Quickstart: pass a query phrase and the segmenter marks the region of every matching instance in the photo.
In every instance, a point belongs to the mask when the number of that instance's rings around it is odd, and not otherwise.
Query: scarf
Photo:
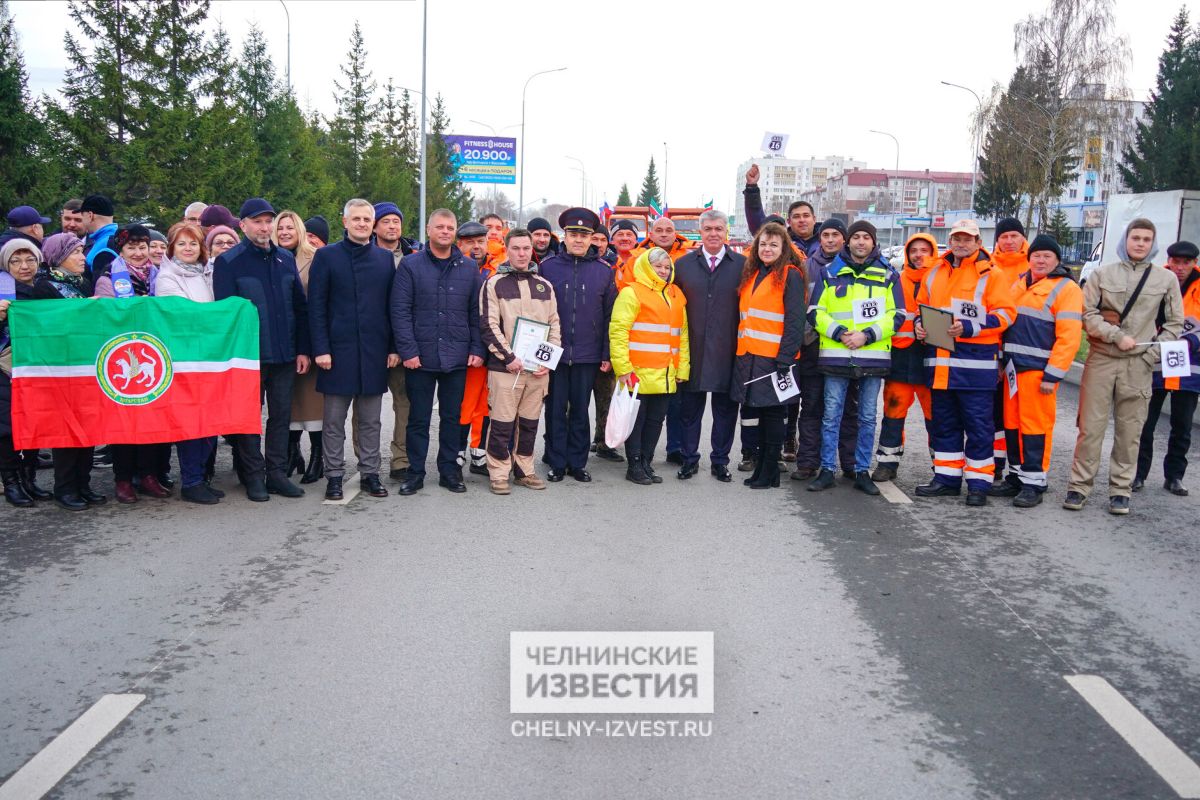
[[[86,296],[84,282],[86,278],[85,274],[75,274],[63,271],[56,268],[49,268],[47,274],[48,279],[55,284],[55,289],[64,297],[78,298]]]
[[[187,264],[176,259],[172,259],[172,262],[183,271],[185,275],[195,277],[204,275],[208,270],[208,265],[204,263]]]
[[[149,292],[149,282],[152,264],[148,261],[140,267],[135,267],[127,262],[119,255],[112,263],[110,267],[110,275],[119,272],[122,268],[128,272],[133,288],[133,296],[146,296]]]

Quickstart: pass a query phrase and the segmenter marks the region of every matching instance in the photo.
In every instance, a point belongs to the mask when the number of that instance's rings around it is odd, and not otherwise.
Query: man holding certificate
[[[532,489],[543,489],[547,486],[535,473],[533,456],[539,420],[549,383],[549,369],[538,362],[536,352],[546,342],[558,347],[561,341],[556,295],[550,282],[537,274],[538,268],[533,262],[534,244],[529,230],[516,228],[506,235],[507,260],[483,286],[480,296],[481,336],[487,350],[488,388],[491,421],[486,446],[490,487],[493,494],[506,495],[510,493],[509,474],[515,464],[516,484]]]
[[[994,435],[993,409],[1001,335],[1013,322],[1017,313],[1009,290],[983,250],[977,221],[963,218],[951,228],[948,253],[936,262],[918,288],[917,304],[933,307],[927,313],[953,316],[946,333],[953,339],[953,347],[929,347],[924,363],[932,397],[931,444],[934,451],[934,481],[916,488],[918,497],[959,496],[964,477],[968,486],[967,506],[985,506],[994,475],[993,449]],[[919,317],[914,326],[917,340],[927,340],[926,320]]]

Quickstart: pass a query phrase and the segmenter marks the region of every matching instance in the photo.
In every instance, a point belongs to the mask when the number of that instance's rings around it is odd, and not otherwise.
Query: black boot
[[[286,474],[289,477],[296,473],[303,474],[305,471],[305,462],[302,455],[300,447],[300,442],[302,431],[296,430],[289,431],[288,452],[288,468]]]
[[[747,486],[751,486],[760,479],[762,473],[764,468],[764,461],[756,455],[750,461],[753,465],[753,471],[752,476],[743,480],[743,484]],[[739,471],[748,471],[741,468],[748,463],[745,459],[738,467]],[[745,455],[745,450],[742,454]]]
[[[763,425],[764,420],[760,420],[760,430],[761,444],[759,456],[759,469],[755,471],[756,478],[752,478],[748,485],[753,489],[777,488],[780,484],[780,459],[783,442],[783,420],[778,420],[779,425],[771,423]]]
[[[27,495],[36,501],[45,501],[53,498],[53,493],[40,488],[36,483],[37,471],[37,466],[26,466],[21,469],[19,473],[19,477],[23,478],[22,482]]]
[[[19,478],[16,470],[5,470],[0,474],[3,484],[5,499],[11,505],[19,507],[29,507],[34,505],[34,501],[26,492],[23,482]]]
[[[318,481],[324,476],[323,459],[323,447],[320,439],[315,439],[311,441],[312,447],[310,455],[310,460],[300,482],[302,484],[310,484]]]
[[[645,470],[643,462],[641,458],[627,453],[627,470],[625,478],[629,481],[639,485],[652,485],[652,480]]]

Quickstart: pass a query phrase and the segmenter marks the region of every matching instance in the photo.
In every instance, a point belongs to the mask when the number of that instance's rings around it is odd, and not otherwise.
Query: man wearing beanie
[[[1153,388],[1146,421],[1141,433],[1133,491],[1139,491],[1143,486],[1152,466],[1155,429],[1168,393],[1171,399],[1170,428],[1167,451],[1163,463],[1164,489],[1178,496],[1188,496],[1188,490],[1181,484],[1187,465],[1187,454],[1190,447],[1192,422],[1200,391],[1200,270],[1196,267],[1200,249],[1193,242],[1179,241],[1167,248],[1167,269],[1174,274],[1180,284],[1185,322],[1181,338],[1188,343],[1191,375],[1180,378],[1162,378],[1160,363],[1155,363]]]
[[[107,271],[111,263],[117,256],[117,252],[110,244],[110,239],[116,235],[119,226],[114,222],[114,209],[111,200],[102,195],[94,194],[83,199],[80,210],[83,220],[83,226],[87,232],[85,243],[86,262],[92,284]]]
[[[405,383],[406,369],[401,363],[388,369],[388,389],[390,393],[394,417],[393,434],[390,446],[389,478],[402,483],[407,477],[409,463],[406,440],[406,434],[410,409]],[[415,242],[402,236],[403,226],[403,215],[395,203],[388,201],[375,204],[374,240],[376,245],[392,253],[394,267],[398,268],[402,258],[420,248]],[[323,218],[317,217],[324,226],[323,236],[328,240],[328,225]]]
[[[1019,278],[1029,270],[1028,247],[1024,227],[1017,218],[1007,217],[997,220],[995,246],[990,258],[994,267],[1000,274],[1002,285],[1007,288],[1013,287]],[[993,405],[995,434],[994,443],[995,482],[991,491],[991,496],[1010,496],[1011,484],[1006,488],[1003,478],[1009,446],[1005,437],[1004,413],[1006,392],[1005,382],[1000,375]]]
[[[547,258],[557,254],[560,249],[560,244],[552,229],[551,225],[545,218],[535,217],[528,222],[527,229],[533,238],[534,258],[534,263],[539,264]]]
[[[317,249],[329,245],[330,233],[328,221],[322,215],[316,215],[304,221],[306,236],[310,245]]]
[[[837,469],[840,431],[846,396],[856,382],[858,394],[858,437],[855,448],[854,487],[870,496],[880,493],[868,473],[874,444],[877,401],[883,378],[891,368],[891,337],[904,321],[904,303],[897,274],[883,259],[878,248],[875,227],[868,222],[859,220],[850,225],[848,245],[819,276],[810,302],[809,323],[820,333],[818,369],[825,377],[820,472],[808,487],[808,491],[821,491],[833,486]]]
[[[1084,326],[1090,346],[1081,383],[1078,417],[1079,428],[1064,509],[1080,511],[1090,494],[1100,463],[1100,452],[1110,416],[1114,417],[1114,437],[1109,459],[1109,512],[1122,515],[1129,513],[1138,442],[1148,411],[1146,398],[1151,393],[1153,366],[1160,358],[1157,348],[1138,343],[1177,340],[1182,331],[1184,319],[1179,282],[1171,271],[1153,268],[1152,260],[1157,251],[1155,226],[1150,220],[1140,217],[1130,222],[1116,250],[1121,260],[1101,266],[1090,276],[1084,288]]]
[[[1042,234],[1028,247],[1029,269],[1014,285],[1013,294],[1018,312],[1015,322],[1005,333],[1002,360],[1007,366],[1001,381],[1004,426],[1006,435],[1009,474],[1003,477],[998,468],[991,496],[1014,497],[1013,505],[1021,509],[1040,505],[1046,488],[1056,417],[1056,390],[1066,375],[1081,344],[1083,296],[1069,269],[1061,264],[1061,249],[1053,237]]]

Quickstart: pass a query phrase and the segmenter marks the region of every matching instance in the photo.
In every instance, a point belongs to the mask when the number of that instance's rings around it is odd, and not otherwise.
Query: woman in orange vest
[[[760,228],[748,250],[742,277],[736,357],[731,389],[731,399],[759,412],[759,455],[752,477],[743,482],[752,488],[762,489],[779,486],[779,459],[782,449],[787,406],[798,403],[798,394],[781,403],[776,392],[776,378],[789,375],[794,383],[796,377],[793,369],[803,343],[807,306],[802,257],[792,247],[786,229],[777,223],[766,223]]]
[[[690,372],[689,344],[684,295],[673,283],[674,271],[673,263],[665,250],[655,247],[639,256],[634,265],[634,282],[620,291],[611,314],[609,332],[611,364],[619,382],[629,388],[638,386],[640,405],[634,427],[625,444],[628,463],[626,479],[640,485],[663,482],[652,470],[651,463],[667,412],[670,395],[677,391],[677,383],[688,379]]]

